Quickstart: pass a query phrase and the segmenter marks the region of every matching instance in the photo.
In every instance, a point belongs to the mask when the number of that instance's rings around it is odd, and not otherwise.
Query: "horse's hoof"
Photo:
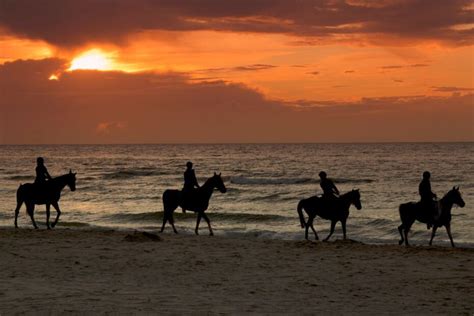
[[[214,234],[212,232],[208,235],[213,236],[214,236]]]
[[[397,243],[400,245],[402,245],[403,241],[401,240]]]

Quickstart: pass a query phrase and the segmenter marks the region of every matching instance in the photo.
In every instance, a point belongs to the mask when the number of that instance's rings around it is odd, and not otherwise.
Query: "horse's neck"
[[[51,181],[51,185],[55,188],[59,189],[60,190],[64,189],[67,183],[66,179],[66,175],[64,175],[52,179]]]
[[[349,208],[352,202],[351,199],[351,192],[347,192],[349,193],[346,193],[341,196],[340,195],[340,200],[343,204],[345,208]]]
[[[448,194],[439,200],[441,209],[441,213],[442,212],[450,213],[453,206],[453,202],[448,198]]]
[[[212,183],[212,178],[211,178],[207,180],[201,188],[204,193],[208,196],[211,197],[214,189],[214,187]]]

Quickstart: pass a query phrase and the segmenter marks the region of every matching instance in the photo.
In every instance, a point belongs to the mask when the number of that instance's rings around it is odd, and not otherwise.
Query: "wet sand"
[[[252,238],[237,238],[163,234],[159,238],[134,232],[106,230],[57,229],[52,231],[24,229],[0,229],[0,315],[23,313],[33,314],[42,313],[159,313],[164,314],[199,313],[277,313],[286,314],[319,313],[356,314],[393,314],[406,313],[474,314],[474,249],[454,249],[443,247],[403,247],[396,245],[366,245],[351,241],[319,242],[268,240]]]

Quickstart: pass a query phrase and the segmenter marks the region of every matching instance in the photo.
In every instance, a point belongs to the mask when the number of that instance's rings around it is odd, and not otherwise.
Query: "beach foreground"
[[[159,237],[130,231],[57,229],[52,231],[23,229],[0,229],[0,314],[25,313],[101,313],[112,312],[135,313],[280,313],[290,314],[311,313],[413,313],[472,314],[474,310],[474,250],[433,247],[402,247],[395,245],[366,245],[351,241],[339,241],[326,243],[302,241],[292,241],[163,234]]]

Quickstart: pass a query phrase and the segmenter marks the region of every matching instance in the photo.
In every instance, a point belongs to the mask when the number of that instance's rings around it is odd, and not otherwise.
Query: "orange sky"
[[[473,6],[470,1],[387,0],[383,1],[309,1],[230,0],[225,2],[210,0],[180,4],[172,1],[45,1],[40,3],[26,0],[17,2],[3,1],[0,17],[0,114],[0,143],[237,142],[456,141],[474,141],[474,52],[473,48],[474,24]],[[12,132],[19,123],[22,131]],[[72,125],[65,121],[76,120]]]

